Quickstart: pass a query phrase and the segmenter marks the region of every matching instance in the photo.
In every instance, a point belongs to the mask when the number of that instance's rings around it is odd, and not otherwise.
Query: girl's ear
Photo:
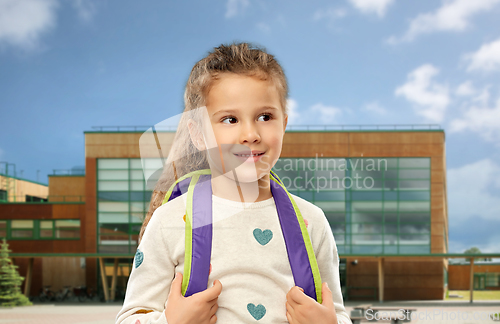
[[[206,147],[201,127],[192,119],[187,120],[187,124],[191,139],[194,146],[200,151],[206,150]]]
[[[288,120],[288,116],[286,113],[284,116],[284,125],[283,132],[285,132]]]

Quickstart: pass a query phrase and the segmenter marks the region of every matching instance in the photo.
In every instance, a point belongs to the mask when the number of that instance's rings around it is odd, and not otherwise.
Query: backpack
[[[172,200],[187,192],[187,199],[185,223],[185,260],[182,287],[182,294],[187,297],[207,289],[210,266],[212,239],[212,208],[206,208],[212,205],[211,169],[205,169],[189,173],[178,179],[168,190],[162,204]],[[275,201],[278,215],[295,284],[304,289],[304,293],[322,304],[321,284],[322,284],[316,258],[313,249],[303,218],[298,207],[292,197],[276,174],[271,170],[270,175],[270,182],[271,192]]]

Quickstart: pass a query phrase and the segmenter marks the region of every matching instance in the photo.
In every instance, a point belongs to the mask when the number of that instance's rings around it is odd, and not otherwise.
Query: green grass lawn
[[[494,290],[485,290],[477,291],[477,290],[473,292],[473,300],[500,300],[500,290],[492,291]],[[452,291],[449,291],[445,300],[470,300],[470,292],[467,290],[456,290]],[[448,297],[448,295],[449,295],[459,295],[463,297],[464,298]]]

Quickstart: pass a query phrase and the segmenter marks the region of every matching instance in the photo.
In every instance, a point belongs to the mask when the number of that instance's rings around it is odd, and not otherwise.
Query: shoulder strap
[[[301,213],[293,198],[281,182],[275,173],[271,171],[270,179],[271,191],[275,200],[278,215],[283,235],[294,280],[296,285],[304,289],[305,294],[321,303],[322,301],[321,284],[322,285],[319,269],[310,238]]]
[[[182,292],[185,297],[207,289],[210,264],[212,239],[212,208],[206,208],[212,205],[212,194],[209,169],[192,172],[182,177],[171,186],[164,199],[163,204],[187,192],[187,196],[185,236],[185,259]],[[271,191],[275,200],[280,224],[282,230],[294,280],[296,285],[302,287],[307,295],[321,303],[321,280],[316,258],[312,246],[302,215],[293,198],[288,192],[277,175],[271,171],[270,178]]]
[[[186,297],[206,289],[209,275],[212,240],[212,208],[206,208],[212,205],[211,173],[209,169],[189,173],[178,179],[168,190],[162,204],[172,200],[187,192],[187,202],[185,220],[185,256],[183,280],[181,292]]]

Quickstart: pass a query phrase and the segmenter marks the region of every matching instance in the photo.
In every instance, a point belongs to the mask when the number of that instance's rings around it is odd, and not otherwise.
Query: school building
[[[445,134],[438,126],[340,127],[290,127],[285,134],[282,156],[274,169],[291,192],[310,201],[323,209],[331,225],[341,260],[341,279],[345,297],[351,300],[375,300],[382,296],[384,300],[443,299],[447,288],[449,267],[447,258],[441,255],[448,253],[448,222],[446,188]],[[28,275],[25,292],[36,296],[41,286],[50,285],[54,291],[66,286],[108,287],[111,281],[111,299],[124,292],[142,220],[149,206],[151,191],[145,178],[159,170],[159,156],[166,157],[175,132],[154,133],[156,142],[142,143],[142,161],[139,140],[147,128],[100,128],[85,132],[85,172],[57,172],[49,177],[47,186],[4,174],[0,190],[0,237],[6,237],[22,275]]]

